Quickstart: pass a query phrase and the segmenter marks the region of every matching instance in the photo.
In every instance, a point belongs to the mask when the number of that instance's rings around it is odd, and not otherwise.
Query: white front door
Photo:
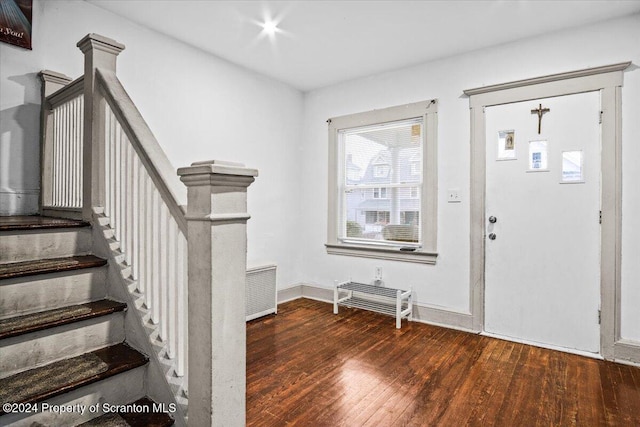
[[[600,127],[599,122],[600,100],[598,91],[488,107],[485,111],[486,129],[486,210],[485,279],[485,332],[523,341],[599,353],[600,251]],[[550,110],[542,113],[540,134],[538,114],[530,111],[541,107]]]

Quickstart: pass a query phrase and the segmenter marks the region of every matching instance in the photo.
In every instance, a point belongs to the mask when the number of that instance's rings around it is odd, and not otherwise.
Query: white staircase
[[[86,222],[38,217],[0,217],[0,404],[0,426],[76,426],[87,422],[93,425],[170,426],[175,421],[163,411],[172,409],[172,401],[159,406],[146,397],[148,389],[146,382],[149,359],[146,355],[131,347],[127,341],[125,324],[129,309],[126,304],[110,298],[106,260],[90,254],[92,248],[91,227]],[[130,405],[121,409],[111,405]]]
[[[0,417],[0,425],[116,425],[241,426],[245,424],[246,350],[245,300],[247,237],[247,190],[259,172],[238,163],[213,160],[195,162],[176,171],[116,75],[116,57],[126,48],[119,42],[97,34],[89,34],[76,44],[84,55],[84,74],[75,80],[57,72],[42,70],[41,161],[41,218],[0,218],[0,332],[0,386],[0,403],[11,403]],[[92,408],[96,405],[131,405],[98,418],[99,411],[78,411],[79,407]],[[42,410],[41,402],[72,405],[65,414]],[[146,395],[165,405],[159,408]],[[36,407],[36,413],[25,412]]]

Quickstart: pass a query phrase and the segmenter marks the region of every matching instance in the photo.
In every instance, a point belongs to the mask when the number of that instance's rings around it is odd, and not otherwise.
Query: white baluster
[[[142,165],[139,161],[139,176],[137,184],[138,188],[138,197],[139,201],[137,218],[138,242],[136,250],[137,252],[137,263],[139,264],[138,273],[138,289],[143,295],[146,291],[145,283],[146,285],[146,254],[145,250],[146,240],[145,234],[146,204],[146,176]]]
[[[61,169],[60,174],[61,178],[60,187],[60,205],[66,208],[67,196],[66,198],[67,184],[66,179],[68,172],[68,166],[67,162],[68,156],[68,117],[67,104],[63,104],[61,107],[62,121],[61,150]]]
[[[59,108],[55,108],[53,112],[54,129],[53,142],[53,163],[52,186],[52,206],[58,206],[58,200],[59,194],[58,190],[59,170],[58,160],[59,156],[59,141],[60,125],[59,118],[60,112]]]
[[[82,207],[82,198],[83,184],[82,180],[83,174],[83,163],[82,159],[83,147],[83,141],[84,129],[83,125],[84,111],[84,99],[82,96],[78,98],[79,102],[79,111],[77,121],[77,126],[79,130],[78,147],[78,161],[76,178],[77,182],[78,193],[77,200],[78,198],[77,207]]]
[[[75,168],[76,164],[75,160],[76,149],[75,145],[76,141],[76,133],[77,127],[75,123],[76,115],[76,105],[74,100],[72,100],[68,103],[69,107],[69,115],[68,119],[69,131],[69,150],[68,154],[69,162],[68,189],[67,207],[73,207],[75,204],[74,196],[75,198],[75,176],[76,172]]]
[[[77,199],[77,184],[76,180],[77,174],[77,168],[78,160],[77,162],[78,151],[77,147],[78,129],[79,128],[77,120],[78,116],[78,104],[77,99],[73,99],[70,103],[72,109],[72,113],[70,118],[71,122],[71,138],[70,161],[71,165],[70,186],[70,190],[69,207],[76,207]]]
[[[134,185],[133,178],[133,161],[134,159],[133,148],[128,138],[127,137],[126,166],[127,184],[125,189],[126,195],[126,217],[125,221],[126,227],[126,233],[125,237],[127,250],[125,256],[127,264],[131,266],[133,257],[132,243],[133,239],[133,227],[132,229],[133,221],[133,189]]]
[[[186,348],[187,348],[186,338],[188,332],[186,326],[186,280],[186,242],[185,237],[180,231],[177,241],[178,244],[176,258],[176,288],[177,294],[176,298],[177,312],[177,324],[176,326],[177,332],[176,359],[176,375],[185,377]]]
[[[169,215],[168,232],[168,252],[167,256],[168,278],[168,325],[167,338],[168,344],[167,355],[171,360],[175,357],[177,314],[176,310],[177,288],[176,266],[177,242],[177,230],[176,223],[173,217]]]
[[[127,210],[127,225],[128,255],[128,262],[132,267],[132,275],[134,267],[133,268],[134,250],[134,215],[135,211],[134,206],[134,190],[136,186],[134,174],[136,157],[135,150],[128,139],[129,148],[128,155],[128,180],[127,193],[128,197]]]
[[[67,134],[66,123],[67,121],[65,105],[61,106],[61,133],[60,144],[61,148],[60,153],[60,180],[59,184],[60,198],[60,206],[65,207],[65,185],[66,163],[66,155],[67,151],[66,140]]]
[[[114,132],[113,138],[114,150],[114,183],[115,187],[114,196],[114,200],[113,223],[114,233],[116,240],[121,241],[120,228],[120,199],[119,194],[122,189],[120,181],[120,153],[121,149],[120,136],[120,127],[116,122],[113,130]]]
[[[167,316],[169,313],[167,309],[168,307],[168,301],[167,292],[169,287],[167,269],[169,261],[167,257],[168,235],[168,210],[163,202],[160,208],[160,235],[158,236],[160,244],[160,263],[158,266],[160,273],[159,287],[160,291],[160,306],[161,336],[163,341],[167,342],[168,332],[168,327]]]
[[[69,162],[70,166],[69,173],[69,190],[68,207],[75,207],[76,187],[77,161],[76,157],[77,153],[77,149],[76,145],[77,141],[77,131],[78,127],[76,122],[77,116],[77,103],[75,99],[69,102],[70,112],[69,120],[70,134],[70,139]]]
[[[110,163],[111,153],[111,116],[109,107],[105,105],[105,119],[104,117],[105,131],[104,133],[105,137],[104,145],[105,143],[105,201],[104,212],[106,217],[111,217],[111,190],[112,192]]]
[[[78,104],[77,99],[71,100],[71,103],[73,112],[71,117],[72,123],[71,161],[73,173],[70,179],[71,183],[70,187],[71,187],[70,207],[76,207],[77,201],[77,183],[76,179],[77,173],[77,161],[78,149],[77,145],[78,137],[78,131],[79,127],[77,122],[78,114]]]
[[[79,125],[78,120],[78,101],[76,97],[71,103],[73,109],[72,118],[71,116],[73,130],[72,135],[71,161],[73,174],[70,178],[71,184],[71,190],[70,207],[76,207],[78,203],[77,182],[78,148]]]
[[[70,204],[70,178],[72,174],[70,154],[72,150],[71,145],[71,134],[72,136],[71,117],[71,104],[67,103],[64,105],[65,111],[65,147],[64,156],[65,170],[63,176],[64,176],[63,193],[64,207],[68,207]]]
[[[128,256],[129,246],[128,248],[127,229],[128,225],[127,220],[127,216],[129,208],[128,203],[128,167],[127,162],[130,145],[123,130],[121,128],[121,142],[122,146],[120,164],[121,162],[121,187],[120,191],[121,201],[121,209],[120,213],[121,225],[121,250],[125,257],[125,262],[129,264]]]
[[[117,206],[116,199],[116,193],[118,190],[116,182],[117,182],[116,159],[117,154],[116,147],[116,140],[115,131],[116,125],[115,118],[112,111],[109,108],[110,124],[110,128],[109,143],[111,147],[109,162],[109,167],[111,171],[111,178],[112,182],[110,198],[110,202],[111,208],[109,216],[110,218],[112,228],[115,229],[115,218]]]
[[[182,314],[181,319],[183,320],[184,344],[182,348],[184,353],[182,361],[182,368],[185,392],[188,388],[188,371],[189,349],[188,326],[189,328],[188,311],[189,298],[188,289],[188,247],[186,234],[184,234],[182,239],[184,247],[183,254],[183,260],[181,264],[183,267],[182,283],[181,288],[182,289],[181,293],[183,296],[183,302],[181,305]]]
[[[152,286],[153,276],[152,270],[153,266],[152,247],[153,241],[152,228],[153,208],[152,189],[150,177],[145,174],[145,184],[146,188],[145,197],[145,235],[146,237],[145,242],[146,273],[145,287],[146,291],[146,302],[148,308],[152,306],[152,300],[151,296],[153,292]]]
[[[140,207],[139,206],[139,186],[140,176],[139,178],[140,161],[133,150],[132,179],[131,192],[132,196],[131,213],[132,217],[131,226],[131,244],[132,274],[132,278],[137,281],[139,277],[139,250],[140,244],[138,228],[138,220]]]
[[[126,211],[126,181],[125,177],[126,173],[126,167],[125,163],[127,142],[123,131],[120,125],[118,125],[119,142],[120,146],[119,159],[118,157],[120,179],[118,191],[119,195],[119,210],[118,214],[119,234],[119,239],[121,246],[121,252],[125,253],[126,249],[125,232],[126,223],[125,225]]]
[[[152,231],[151,235],[155,237],[151,244],[152,251],[151,258],[152,256],[152,274],[150,286],[153,288],[152,296],[152,321],[155,325],[159,324],[159,317],[161,308],[160,297],[160,283],[161,278],[159,272],[159,267],[162,261],[160,257],[159,244],[160,238],[160,205],[159,201],[160,197],[155,187],[153,187],[152,208],[151,212],[152,214]]]

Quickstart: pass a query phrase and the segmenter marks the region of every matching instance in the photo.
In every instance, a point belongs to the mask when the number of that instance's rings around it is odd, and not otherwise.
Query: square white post
[[[244,426],[246,421],[246,340],[245,303],[247,239],[246,223],[249,218],[247,211],[247,189],[257,175],[257,170],[244,168],[241,164],[215,161],[193,163],[190,167],[178,168],[178,174],[188,188],[187,224],[188,236],[188,323],[189,426]]]
[[[105,193],[105,140],[104,117],[104,99],[97,90],[96,79],[96,68],[116,72],[116,57],[126,47],[116,41],[100,35],[91,33],[78,42],[77,46],[84,53],[84,119],[83,164],[83,198],[82,217],[86,220],[92,220],[93,207],[104,207]]]

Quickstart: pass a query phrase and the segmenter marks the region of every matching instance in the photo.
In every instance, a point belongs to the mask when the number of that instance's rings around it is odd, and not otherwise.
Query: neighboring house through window
[[[378,199],[386,199],[387,197],[387,188],[385,187],[378,187],[373,189],[373,198]]]
[[[373,164],[373,176],[376,178],[386,178],[389,173],[390,167],[383,156],[379,156]]]
[[[348,255],[429,263],[435,263],[436,254],[436,205],[437,195],[436,132],[437,102],[433,100],[335,118],[329,121],[329,140],[330,148],[329,171],[329,214],[334,217],[329,219],[327,250],[330,254]]]

